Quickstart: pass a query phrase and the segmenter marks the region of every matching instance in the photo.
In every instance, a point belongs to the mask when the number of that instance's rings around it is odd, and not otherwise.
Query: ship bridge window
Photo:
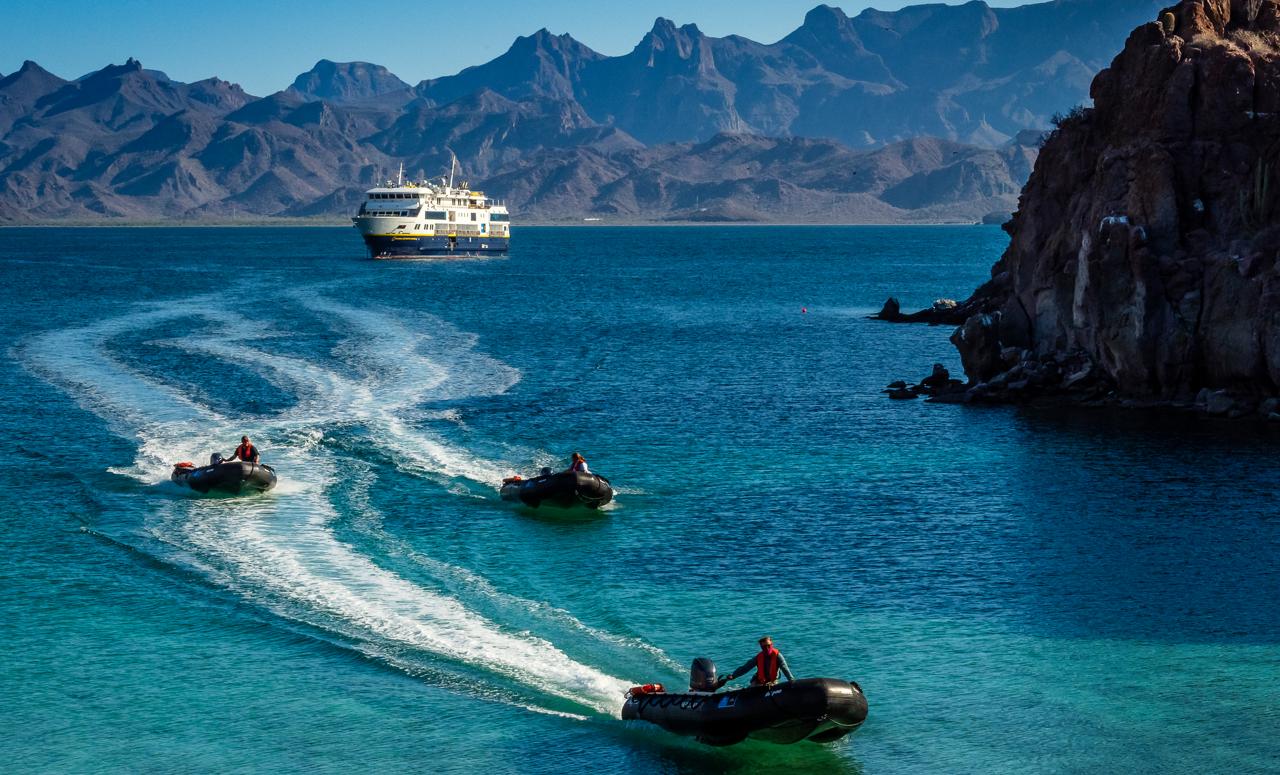
[[[445,220],[447,216],[445,211],[425,211],[424,217],[428,219]]]
[[[509,221],[509,214],[501,213],[491,213],[490,219],[495,222],[502,222]]]

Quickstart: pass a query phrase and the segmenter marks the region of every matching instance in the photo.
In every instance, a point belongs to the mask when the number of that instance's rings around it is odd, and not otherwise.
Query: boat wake
[[[584,712],[618,715],[628,683],[573,657],[537,630],[587,642],[571,644],[581,653],[603,643],[607,651],[626,653],[628,663],[675,665],[661,651],[640,641],[592,628],[556,607],[504,592],[476,573],[428,556],[386,530],[368,494],[380,464],[391,463],[401,474],[428,479],[456,492],[483,498],[513,465],[469,450],[451,439],[462,425],[458,412],[442,403],[500,395],[518,382],[520,373],[476,350],[476,338],[435,317],[344,305],[313,292],[298,292],[291,303],[338,335],[329,360],[276,352],[271,345],[284,336],[255,321],[225,322],[228,299],[208,296],[150,305],[87,326],[38,334],[17,348],[27,368],[62,388],[121,435],[137,441],[133,463],[110,470],[148,485],[166,481],[174,460],[198,460],[250,427],[281,474],[281,485],[267,496],[229,500],[157,497],[138,533],[175,549],[181,563],[250,604],[345,640],[360,653],[417,676],[451,676],[440,683],[462,682],[473,693],[545,712],[577,716]],[[246,371],[295,397],[293,403],[275,414],[248,417],[199,397],[173,376],[153,373],[154,361],[115,351],[140,333],[157,334],[147,345]],[[374,447],[375,462],[352,455],[339,438],[356,433]],[[535,450],[508,450],[513,461],[547,454]],[[450,424],[452,435],[434,431],[441,422]],[[368,540],[355,541],[343,530],[355,530]]]

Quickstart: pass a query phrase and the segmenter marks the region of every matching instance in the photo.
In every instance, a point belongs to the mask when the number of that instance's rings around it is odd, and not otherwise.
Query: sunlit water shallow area
[[[890,401],[880,392],[890,380],[923,378],[936,361],[960,373],[948,327],[894,326],[866,319],[892,294],[908,309],[967,294],[987,277],[1008,238],[996,227],[518,228],[507,259],[370,262],[351,228],[0,229],[5,358],[0,366],[3,524],[0,744],[13,771],[754,772],[1275,772],[1280,756],[1278,433],[1266,427],[1157,414],[977,407]],[[653,681],[681,687],[696,655],[736,668],[768,631],[798,674],[858,680],[871,703],[864,728],[837,744],[706,746],[616,718],[628,685]],[[502,477],[563,464],[576,449],[616,485],[618,498],[599,514],[548,514],[499,501]],[[228,452],[246,432],[280,473],[280,486],[263,496],[199,498],[167,482],[171,464]]]

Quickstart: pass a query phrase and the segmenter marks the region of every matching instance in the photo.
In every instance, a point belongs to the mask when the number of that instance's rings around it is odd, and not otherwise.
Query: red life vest
[[[237,457],[241,460],[251,462],[255,450],[252,444],[248,443],[243,443],[235,451],[233,457]]]
[[[753,679],[753,683],[761,684],[774,683],[777,679],[780,652],[775,648],[771,647],[767,650],[763,650],[756,655],[756,674]]]

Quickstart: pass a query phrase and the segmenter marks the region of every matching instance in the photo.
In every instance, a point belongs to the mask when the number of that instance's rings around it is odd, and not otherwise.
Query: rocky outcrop
[[[963,382],[952,378],[950,372],[941,363],[935,363],[929,375],[915,385],[909,386],[905,380],[899,380],[889,384],[882,392],[888,395],[891,400],[908,400],[923,396],[931,397],[936,400],[942,400],[954,394],[961,394],[965,392]]]
[[[1133,31],[1120,55],[1092,81],[1093,108],[1072,112],[1046,141],[1008,230],[1012,240],[981,293],[983,310],[968,318],[953,336],[971,384],[969,400],[1013,400],[1049,394],[1089,401],[1108,399],[1135,405],[1168,404],[1201,407],[1214,414],[1242,414],[1261,408],[1272,414],[1276,403],[1263,400],[1280,392],[1280,229],[1280,3],[1275,0],[1185,0]]]

